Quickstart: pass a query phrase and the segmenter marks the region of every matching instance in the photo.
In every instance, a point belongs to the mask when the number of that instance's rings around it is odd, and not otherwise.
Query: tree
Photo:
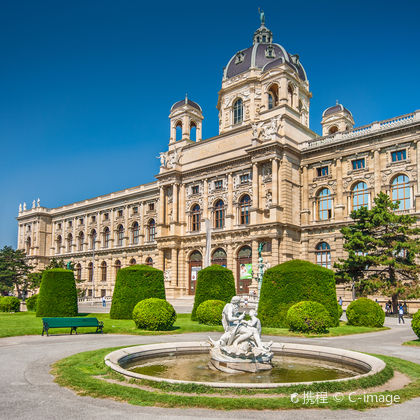
[[[26,253],[22,250],[15,250],[8,246],[4,246],[0,251],[0,293],[3,294],[11,292],[16,289],[19,297],[27,293],[29,284],[28,281],[28,274],[30,273],[31,267],[26,260]]]
[[[356,291],[362,296],[378,292],[392,297],[393,311],[397,309],[398,299],[406,299],[420,296],[419,276],[420,266],[416,263],[416,259],[420,252],[420,229],[414,226],[417,220],[414,216],[394,213],[399,207],[399,202],[392,202],[388,195],[381,192],[374,200],[374,205],[371,210],[362,207],[352,212],[351,217],[356,223],[341,229],[344,239],[344,248],[348,253],[347,259],[341,259],[334,265],[338,270],[335,276],[343,282],[351,281]]]

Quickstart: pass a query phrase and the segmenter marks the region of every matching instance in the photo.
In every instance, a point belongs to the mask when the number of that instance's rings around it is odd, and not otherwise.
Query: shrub
[[[19,312],[20,310],[20,301],[17,297],[11,296],[6,296],[4,297],[0,297],[0,311],[3,312]]]
[[[217,265],[213,265],[203,269],[198,272],[194,304],[191,316],[191,320],[197,320],[196,312],[200,304],[208,300],[219,300],[225,302],[225,303],[230,302],[231,298],[236,295],[235,287],[235,283],[232,271],[224,267]]]
[[[68,317],[77,316],[78,312],[77,293],[73,271],[60,268],[54,268],[56,269],[44,270],[36,305],[36,317]]]
[[[176,319],[176,313],[172,305],[163,299],[153,298],[149,298],[141,301],[136,304],[132,313],[132,317],[138,329],[144,329],[154,331],[158,331],[169,330],[173,325]]]
[[[365,298],[359,298],[351,303],[347,308],[346,313],[349,325],[359,326],[374,327],[382,327],[385,319],[385,314],[380,305],[372,300]]]
[[[226,304],[226,302],[219,300],[208,300],[201,303],[197,309],[196,314],[197,319],[199,323],[209,325],[222,325],[222,313],[223,309]]]
[[[420,310],[418,310],[413,316],[411,324],[411,326],[415,334],[416,334],[419,339],[420,337]]]
[[[165,299],[164,275],[162,271],[147,265],[134,265],[122,269],[118,271],[114,290],[110,312],[110,318],[115,319],[132,319],[133,310],[137,303],[145,299],[154,298]]]
[[[36,311],[37,305],[38,294],[35,294],[30,297],[26,299],[26,306],[28,311]]]
[[[337,303],[337,317],[338,321],[339,321],[343,313],[343,309],[341,305]]]
[[[303,301],[298,303],[297,303],[290,307],[287,313],[287,322],[291,331],[309,333],[309,332],[318,333],[322,333],[327,332],[328,328],[331,324],[331,318],[324,305],[317,302],[309,301]]]
[[[306,261],[298,260],[292,260],[271,268],[265,272],[262,285],[258,311],[262,325],[268,327],[287,327],[287,322],[286,318],[288,309],[296,303],[303,301],[314,301],[323,304],[330,315],[331,319],[331,326],[338,325],[337,303],[335,283],[334,275],[333,271],[311,263]]]

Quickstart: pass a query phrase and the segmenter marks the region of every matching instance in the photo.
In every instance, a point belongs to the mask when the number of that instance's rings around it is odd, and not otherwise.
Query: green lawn
[[[145,335],[168,334],[179,334],[193,332],[207,332],[214,331],[223,332],[222,326],[206,326],[190,320],[190,314],[178,314],[177,319],[172,330],[170,331],[161,332],[138,330],[132,320],[114,320],[109,318],[109,314],[98,313],[96,314],[88,314],[85,316],[93,316],[104,322],[104,333],[130,334]],[[24,335],[40,335],[42,331],[42,323],[41,318],[36,318],[34,312],[23,312],[21,313],[0,313],[0,337],[4,337]],[[330,329],[329,333],[321,335],[322,336],[336,336],[371,332],[384,330],[388,328],[374,328],[349,326],[342,322],[341,325]],[[295,336],[318,337],[320,336],[312,335],[297,334],[289,332],[287,328],[263,328],[263,334],[285,336]],[[59,334],[68,333],[70,329],[58,329],[56,330],[51,330],[52,334],[56,333]],[[82,328],[77,331],[83,333],[94,332],[93,328]]]
[[[420,346],[420,339],[418,339],[409,341],[403,343],[403,345],[418,346]]]

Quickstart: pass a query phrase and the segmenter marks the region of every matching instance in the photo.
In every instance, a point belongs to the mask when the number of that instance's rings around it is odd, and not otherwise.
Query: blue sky
[[[266,25],[273,31],[274,39],[290,52],[299,54],[308,76],[313,97],[311,104],[311,128],[320,134],[321,113],[337,99],[352,111],[357,126],[420,110],[420,32],[418,21],[420,1],[358,1],[347,2],[317,1],[282,2],[278,1],[204,2],[143,2],[131,0],[3,1],[1,5],[0,24],[0,136],[1,145],[0,180],[0,245],[16,245],[17,225],[15,219],[20,202],[41,198],[41,206],[54,207],[152,181],[160,163],[154,157],[166,149],[169,136],[168,114],[172,104],[187,95],[202,106],[204,115],[203,134],[204,138],[218,135],[216,102],[223,68],[235,52],[251,45],[253,32],[259,25],[257,9],[260,5],[266,13]]]

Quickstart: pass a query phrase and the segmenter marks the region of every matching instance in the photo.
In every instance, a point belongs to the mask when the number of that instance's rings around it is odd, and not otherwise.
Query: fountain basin
[[[217,388],[272,388],[285,387],[293,385],[308,384],[325,381],[283,382],[225,382],[226,374],[221,374],[219,382],[175,379],[144,374],[131,371],[130,367],[147,362],[149,360],[165,360],[180,356],[209,355],[210,345],[205,342],[181,342],[179,343],[166,343],[128,347],[109,353],[105,358],[105,363],[115,371],[131,378],[175,384],[191,384],[204,385]],[[347,350],[328,347],[289,343],[274,343],[271,348],[276,358],[290,358],[313,361],[323,364],[327,367],[331,365],[339,366],[354,373],[344,378],[328,380],[328,382],[346,381],[350,379],[357,379],[373,375],[383,370],[386,365],[382,360],[365,354]]]

